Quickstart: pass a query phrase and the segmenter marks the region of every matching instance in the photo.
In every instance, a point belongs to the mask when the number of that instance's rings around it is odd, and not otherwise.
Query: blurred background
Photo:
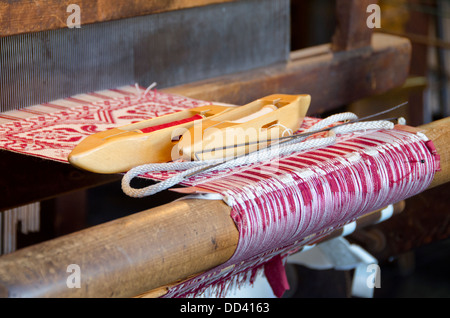
[[[375,102],[382,104],[405,100],[409,101],[409,112],[405,114],[408,123],[412,125],[418,125],[448,116],[450,111],[448,74],[450,70],[450,1],[446,0],[379,0],[378,4],[381,9],[381,28],[373,31],[406,37],[412,42],[412,57],[410,69],[410,75],[403,87],[388,94],[369,99],[371,104]],[[299,0],[291,0],[291,49],[296,50],[319,44],[329,43],[333,35],[336,23],[335,6],[336,1],[332,0],[303,1]],[[368,101],[361,101],[350,107],[356,111],[364,112],[364,104]]]

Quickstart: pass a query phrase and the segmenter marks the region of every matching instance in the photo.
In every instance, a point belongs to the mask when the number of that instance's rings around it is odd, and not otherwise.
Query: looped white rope
[[[341,113],[335,114],[325,118],[325,119],[321,120],[309,128],[307,131],[308,132],[318,131],[323,129],[326,127],[336,123],[341,122],[353,120],[357,120],[359,118],[354,113],[348,112],[343,112],[345,113]]]
[[[167,189],[184,181],[195,173],[204,173],[215,170],[222,170],[254,163],[268,161],[277,157],[297,152],[325,147],[336,143],[336,134],[341,134],[376,129],[392,129],[395,125],[388,121],[381,120],[375,121],[350,123],[330,129],[327,137],[306,139],[306,137],[299,138],[281,143],[276,143],[268,147],[237,158],[199,161],[174,162],[164,163],[154,163],[142,165],[129,170],[124,176],[122,180],[122,189],[124,193],[131,197],[139,198],[151,195]],[[171,178],[143,188],[137,189],[130,186],[131,180],[141,175],[152,172],[159,172],[162,171],[182,171]],[[305,131],[308,132],[318,132],[330,125],[351,120],[357,120],[358,118],[355,114],[347,112],[330,116],[320,121]]]

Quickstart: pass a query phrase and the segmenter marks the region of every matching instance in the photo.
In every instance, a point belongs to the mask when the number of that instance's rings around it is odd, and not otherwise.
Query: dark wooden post
[[[332,39],[332,47],[333,51],[345,51],[369,46],[371,42],[372,29],[367,26],[367,19],[370,13],[367,13],[367,7],[371,4],[377,4],[377,0],[337,0],[336,5],[336,14],[337,24],[335,32]]]

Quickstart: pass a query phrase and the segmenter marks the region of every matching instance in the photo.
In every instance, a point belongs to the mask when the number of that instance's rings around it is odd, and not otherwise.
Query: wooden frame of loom
[[[164,294],[168,286],[221,264],[230,258],[236,248],[238,236],[237,230],[229,215],[230,209],[222,201],[187,200],[170,203],[22,249],[0,257],[0,296],[7,297],[156,297]],[[323,45],[293,52],[288,62],[170,88],[164,90],[195,98],[239,104],[244,104],[269,92],[289,93],[301,87],[313,95],[312,111],[318,113],[331,110],[364,97],[385,92],[401,85],[408,75],[411,48],[408,40],[395,36],[375,34],[361,25],[361,8],[367,5],[368,1],[349,1],[339,0],[337,14],[341,22],[330,45]],[[450,149],[447,142],[450,135],[450,118],[419,127],[434,142],[441,159],[442,171],[438,172],[430,188],[449,182],[450,168]],[[75,258],[83,260],[83,283],[90,288],[68,289],[66,285],[67,274],[65,266],[72,263]],[[78,187],[109,182],[117,177],[92,178],[88,176]],[[67,170],[68,175],[72,170],[67,166],[51,163],[51,169]],[[30,29],[16,29],[12,27],[7,30],[7,34],[30,32]],[[144,1],[140,1],[129,15],[135,15],[144,5]],[[151,7],[147,13],[156,11],[156,1],[147,1]],[[44,197],[52,195],[56,188],[37,194]],[[41,23],[44,28],[61,27],[57,25]],[[107,243],[116,248],[105,251],[103,246]],[[92,22],[101,22],[104,17],[94,17]],[[403,205],[399,203],[396,207],[397,213],[403,209]],[[35,200],[36,196],[31,195],[24,199],[30,201]],[[204,4],[215,1],[197,1]],[[316,82],[323,83],[317,88]],[[15,277],[9,282],[7,277]],[[352,88],[348,91],[348,82]]]

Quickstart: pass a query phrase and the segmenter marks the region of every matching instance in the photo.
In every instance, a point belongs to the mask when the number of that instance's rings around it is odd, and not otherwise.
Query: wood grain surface
[[[67,27],[67,20],[73,11],[68,10],[68,6],[75,2],[70,0],[20,0],[16,1],[4,1],[0,2],[0,37],[20,34],[34,32],[58,29]],[[77,0],[75,3],[80,7],[81,25],[103,22],[134,17],[139,16],[209,5],[234,1],[238,0],[172,0],[168,1],[158,0],[136,0],[132,1],[116,0]]]
[[[171,87],[163,90],[170,93],[175,93],[194,98],[243,105],[263,96],[275,93],[288,94],[309,94],[312,98],[309,114],[318,114],[335,109],[362,98],[380,94],[403,84],[408,76],[411,51],[411,45],[408,39],[376,33],[371,37],[371,46],[350,51],[334,52],[329,44],[321,45],[292,52],[288,62],[218,77],[214,78]]]

